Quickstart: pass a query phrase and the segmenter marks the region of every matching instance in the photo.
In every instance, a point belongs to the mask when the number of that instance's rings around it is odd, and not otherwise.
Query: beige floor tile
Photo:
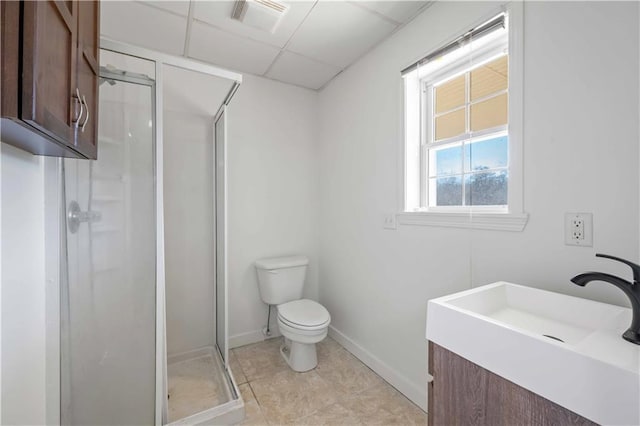
[[[282,425],[286,424],[303,425],[425,425],[427,418],[425,413],[332,339],[328,338],[317,344],[318,366],[315,370],[305,373],[293,372],[279,354],[282,337],[232,350],[248,382],[240,387],[247,410],[247,424],[261,424]],[[239,375],[234,371],[237,381]]]
[[[249,384],[246,383],[239,386],[239,389],[245,405],[245,418],[241,425],[269,425],[257,401]]]
[[[244,374],[249,382],[273,375],[279,372],[289,370],[289,367],[281,356],[279,348],[283,343],[283,338],[275,338],[261,342],[237,348],[233,350]]]
[[[336,350],[328,351],[320,360],[316,370],[319,375],[328,382],[332,384],[343,397],[348,397],[356,393],[361,392],[374,386],[379,385],[384,382],[381,378],[354,356],[342,348],[337,348]]]
[[[225,402],[227,398],[223,391],[214,361],[210,355],[168,365],[168,392],[170,396],[168,406],[169,421],[173,421],[213,407]]]
[[[369,424],[408,425],[427,425],[427,414],[410,401],[403,395],[387,383],[383,382],[382,384],[375,386],[348,399],[342,402],[345,407],[353,411],[364,423]]]
[[[297,373],[288,369],[267,378],[250,382],[251,387],[262,410],[270,424],[279,424],[290,423],[296,420],[314,413],[320,409],[336,402],[335,395],[335,389],[314,371],[303,373]]]
[[[320,342],[316,344],[318,361],[320,363],[326,360],[330,353],[339,350],[343,349],[341,345],[339,344],[333,339],[329,337],[327,337]]]
[[[294,420],[292,423],[296,425],[313,426],[317,426],[324,425],[328,426],[341,425],[358,425],[362,424],[361,420],[356,414],[339,403],[335,403],[326,407],[322,408],[312,415],[299,419]]]
[[[248,382],[246,377],[238,360],[234,350],[230,350],[229,353],[229,365],[237,385],[240,385]]]

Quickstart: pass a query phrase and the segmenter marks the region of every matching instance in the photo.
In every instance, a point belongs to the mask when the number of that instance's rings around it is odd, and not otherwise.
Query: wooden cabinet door
[[[523,425],[542,426],[565,425],[595,426],[596,424],[561,406],[507,380],[436,344],[429,342],[429,372],[434,377],[428,390],[428,426],[504,426]]]
[[[23,49],[22,60],[23,70],[21,119],[65,144],[72,144],[74,123],[79,111],[79,104],[75,96],[76,62],[77,3],[69,1],[28,1],[23,3],[24,12],[23,19]]]
[[[76,134],[76,149],[90,159],[95,159],[97,152],[98,122],[99,61],[99,3],[95,1],[80,1],[77,5],[78,10],[77,53],[77,85],[80,94],[85,104],[85,114],[81,119]]]

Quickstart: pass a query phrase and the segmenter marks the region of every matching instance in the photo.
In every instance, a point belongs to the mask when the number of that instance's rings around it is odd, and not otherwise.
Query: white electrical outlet
[[[391,213],[389,214],[385,214],[383,217],[383,228],[393,230],[397,229],[396,217],[395,214]]]
[[[589,247],[593,245],[593,217],[591,213],[565,213],[565,244],[567,245],[582,246]]]

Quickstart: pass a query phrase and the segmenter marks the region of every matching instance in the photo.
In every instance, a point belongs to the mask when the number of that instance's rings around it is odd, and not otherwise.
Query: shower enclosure
[[[241,83],[241,76],[215,67],[107,40],[102,40],[99,118],[99,148],[97,161],[64,159],[62,167],[66,238],[62,238],[62,252],[60,304],[60,415],[62,424],[147,424],[226,422],[239,422],[244,415],[243,405],[227,364],[226,269],[226,106]],[[210,267],[210,273],[202,275],[197,283],[205,293],[194,296],[210,300],[206,307],[210,311],[185,326],[201,329],[207,337],[199,347],[176,353],[166,352],[185,331],[168,330],[167,321],[175,316],[172,307],[184,308],[167,297],[167,289],[181,289],[181,283],[195,281],[178,266],[191,265],[195,260],[177,256],[179,250],[203,253],[199,262]],[[175,153],[166,151],[182,148],[184,161],[189,161],[189,155],[199,155],[201,173],[189,184],[199,186],[203,192],[196,197],[206,199],[208,204],[197,209],[209,232],[202,236],[200,244],[211,249],[203,251],[196,240],[184,239],[177,252],[175,245],[180,215],[197,216],[180,198],[183,193],[176,186],[176,176],[169,173],[182,167],[188,174],[190,163],[176,163]],[[216,111],[205,108],[200,114],[192,114],[168,84],[176,72],[197,74],[199,78],[212,79],[216,82],[208,85],[208,104],[216,103]],[[183,111],[187,119],[198,117],[208,128],[197,140],[200,147],[177,144],[183,140],[176,124],[185,122],[185,117],[172,121],[175,110]],[[179,392],[186,382],[203,376],[212,379],[204,384],[217,398],[194,401],[203,392]],[[189,362],[203,366],[206,359],[208,371],[187,372],[187,380],[181,383],[172,372],[185,370]],[[174,409],[181,400],[181,409]]]

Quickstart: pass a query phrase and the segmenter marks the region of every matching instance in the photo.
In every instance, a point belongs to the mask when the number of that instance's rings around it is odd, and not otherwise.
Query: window
[[[427,206],[432,207],[455,206],[491,206],[498,210],[507,208],[508,163],[508,56],[499,50],[499,57],[466,70],[462,74],[446,75],[440,80],[425,85],[427,133],[425,146],[427,161],[428,193]]]
[[[526,221],[526,215],[522,214],[521,107],[522,100],[521,57],[521,41],[512,44],[511,15],[510,11],[499,13],[403,71],[405,88],[405,212],[440,214],[437,224],[443,224],[442,215],[458,216],[467,227],[469,214],[499,215],[511,222],[507,229],[523,228]],[[417,215],[404,214],[405,223],[415,223]],[[490,219],[491,229],[501,229],[496,220]]]

